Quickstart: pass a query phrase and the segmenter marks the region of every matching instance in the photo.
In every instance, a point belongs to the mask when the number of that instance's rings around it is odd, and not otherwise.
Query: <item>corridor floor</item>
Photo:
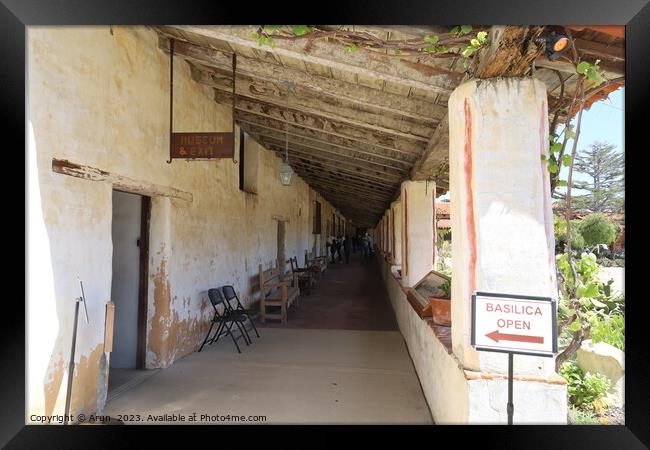
[[[375,259],[365,266],[360,263],[360,253],[351,253],[350,264],[342,263],[330,263],[316,286],[309,295],[301,293],[298,307],[291,307],[288,312],[288,319],[286,323],[268,320],[263,326],[281,328],[338,329],[355,330],[398,330],[397,323]]]
[[[238,354],[232,341],[225,336],[199,353],[190,354],[109,402],[103,412],[107,415],[139,415],[139,420],[127,423],[321,424],[433,424],[416,374],[403,339],[396,326],[376,263],[366,266],[349,264],[331,265],[312,295],[302,297],[299,309],[290,311],[288,322],[282,325],[270,324],[258,327],[261,338],[251,333],[253,343],[247,347],[240,338],[242,353]],[[188,419],[196,412],[196,422]],[[178,422],[178,415],[183,415],[185,419]]]

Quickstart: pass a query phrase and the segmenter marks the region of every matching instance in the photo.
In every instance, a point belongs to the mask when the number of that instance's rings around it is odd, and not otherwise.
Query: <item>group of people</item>
[[[342,262],[345,256],[345,263],[349,263],[351,250],[353,252],[361,251],[361,262],[363,264],[369,261],[372,254],[372,241],[370,236],[367,232],[362,235],[351,237],[347,235],[333,236],[328,237],[326,244],[331,256],[331,263]]]

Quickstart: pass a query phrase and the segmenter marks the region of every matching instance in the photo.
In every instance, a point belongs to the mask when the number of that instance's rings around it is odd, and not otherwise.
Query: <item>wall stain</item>
[[[166,331],[169,326],[169,318],[171,301],[169,280],[166,269],[166,261],[163,257],[153,278],[154,290],[154,314],[151,320],[151,327],[149,331],[147,340],[148,344],[148,351],[154,352],[154,356],[153,367],[166,367]],[[164,249],[164,243],[160,252],[161,254]]]
[[[61,386],[61,384],[66,367],[65,361],[60,354],[58,359],[55,363],[50,365],[48,369],[49,380],[44,383],[45,414],[52,416]]]
[[[88,356],[81,356],[79,362],[75,364],[73,384],[71,398],[71,414],[75,414],[84,413],[89,414],[98,412],[99,406],[99,390],[105,387],[100,385],[100,360],[103,354],[103,343],[99,343]]]
[[[181,320],[177,311],[172,308],[172,303],[169,279],[166,268],[167,262],[163,257],[153,279],[154,289],[154,314],[151,320],[151,326],[148,336],[148,348],[155,356],[152,363],[152,367],[166,367],[173,363],[175,359],[195,351],[200,340],[207,331],[210,322],[204,320],[206,304],[202,301],[199,318]],[[191,310],[191,297],[184,297],[182,301],[183,307],[187,310]]]

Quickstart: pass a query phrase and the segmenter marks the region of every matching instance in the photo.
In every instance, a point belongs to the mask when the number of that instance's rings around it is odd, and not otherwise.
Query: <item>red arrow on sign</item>
[[[501,333],[497,330],[485,335],[496,342],[500,340],[514,341],[523,342],[535,343],[544,344],[544,337],[538,336],[532,336],[511,334],[507,334]]]

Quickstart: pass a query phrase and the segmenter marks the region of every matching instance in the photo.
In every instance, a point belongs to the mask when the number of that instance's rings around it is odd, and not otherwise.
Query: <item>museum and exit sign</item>
[[[171,134],[171,140],[170,157],[176,159],[202,159],[225,158],[234,158],[234,133],[230,132],[181,132],[179,133],[175,132]]]

